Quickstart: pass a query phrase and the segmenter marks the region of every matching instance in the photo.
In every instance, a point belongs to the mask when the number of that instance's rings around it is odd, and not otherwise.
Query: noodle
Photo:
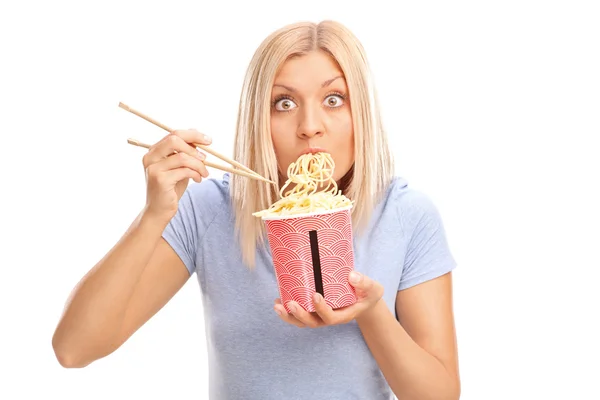
[[[271,205],[268,209],[253,213],[257,217],[294,215],[336,209],[352,205],[352,201],[342,194],[333,178],[333,173],[335,166],[331,154],[320,152],[315,154],[308,153],[300,156],[297,161],[289,165],[287,172],[288,178],[286,182],[279,192],[281,199]],[[285,190],[294,183],[293,189]],[[318,189],[325,186],[323,190]]]

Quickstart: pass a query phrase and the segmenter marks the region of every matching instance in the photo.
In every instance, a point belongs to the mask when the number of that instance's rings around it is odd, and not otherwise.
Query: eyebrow
[[[342,74],[331,79],[324,81],[321,85],[322,89],[330,85],[336,80],[343,77]],[[273,87],[281,87],[291,92],[296,92],[298,91],[294,88],[286,85],[280,84],[274,84]]]

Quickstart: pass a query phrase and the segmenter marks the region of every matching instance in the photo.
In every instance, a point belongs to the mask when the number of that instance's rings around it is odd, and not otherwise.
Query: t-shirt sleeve
[[[179,202],[177,212],[166,227],[162,236],[173,249],[185,265],[191,275],[195,272],[198,246],[198,225],[193,201],[192,190],[188,189],[184,193]]]
[[[412,227],[409,232],[407,249],[401,279],[397,290],[403,290],[443,275],[453,270],[456,266],[456,262],[450,250],[445,230],[441,216],[436,206],[429,197],[421,193],[416,193],[406,211],[411,216],[407,218],[413,222],[408,225]]]

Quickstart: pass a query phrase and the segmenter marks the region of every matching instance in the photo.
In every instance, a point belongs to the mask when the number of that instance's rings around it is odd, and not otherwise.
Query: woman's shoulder
[[[210,196],[219,195],[228,195],[229,189],[229,174],[226,173],[222,176],[216,177],[212,177],[204,178],[200,183],[191,181],[191,182],[188,188],[194,195],[205,194]]]
[[[226,210],[230,207],[229,184],[229,178],[227,174],[221,177],[211,177],[204,179],[199,183],[195,182],[190,183],[182,200],[186,202],[195,209],[199,211],[201,210],[203,214],[212,214]]]
[[[412,221],[413,223],[425,217],[436,217],[438,213],[436,205],[432,197],[425,190],[417,188],[411,185],[405,177],[399,176],[395,176],[389,185],[386,197],[386,207],[394,210],[402,221],[407,222]]]

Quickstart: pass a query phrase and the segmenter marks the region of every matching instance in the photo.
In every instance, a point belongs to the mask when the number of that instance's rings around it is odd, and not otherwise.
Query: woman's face
[[[335,61],[324,51],[314,51],[305,55],[293,58],[285,62],[275,78],[272,93],[271,122],[271,133],[280,171],[287,179],[287,167],[303,153],[309,151],[324,151],[330,153],[335,163],[334,179],[338,181],[349,171],[354,161],[354,137],[350,105],[345,77]]]

